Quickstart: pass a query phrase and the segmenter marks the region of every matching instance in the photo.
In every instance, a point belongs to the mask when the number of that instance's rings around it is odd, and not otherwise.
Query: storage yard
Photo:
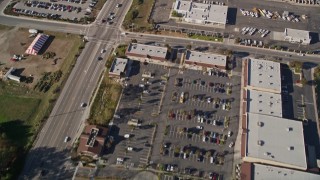
[[[59,70],[71,51],[71,48],[64,48],[67,47],[73,47],[77,43],[81,43],[80,38],[77,38],[77,36],[72,35],[68,38],[77,39],[78,42],[72,41],[67,41],[64,39],[66,35],[61,34],[57,33],[46,32],[50,37],[41,48],[40,55],[31,55],[25,54],[27,49],[34,40],[35,36],[29,33],[27,29],[12,28],[7,31],[6,29],[0,30],[1,35],[0,38],[0,42],[1,48],[0,52],[1,66],[1,70],[10,69],[8,68],[14,67],[16,70],[16,75],[27,77],[32,77],[33,81],[27,84],[31,87],[42,77],[43,72],[53,72]],[[44,57],[46,56],[51,56],[50,58]]]

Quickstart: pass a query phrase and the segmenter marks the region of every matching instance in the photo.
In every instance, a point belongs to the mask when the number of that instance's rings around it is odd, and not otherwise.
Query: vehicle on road
[[[83,104],[82,102],[80,106],[82,107],[86,107],[87,105],[87,104],[83,102]]]
[[[125,138],[127,139],[130,138],[131,135],[129,134],[125,134],[124,137]]]
[[[203,128],[203,126],[196,126],[196,128],[202,130]]]
[[[64,140],[65,143],[69,141],[69,137],[67,135]]]
[[[117,2],[116,8],[118,8],[122,6],[122,4],[118,3]]]
[[[231,137],[232,133],[232,131],[228,131],[228,137]]]

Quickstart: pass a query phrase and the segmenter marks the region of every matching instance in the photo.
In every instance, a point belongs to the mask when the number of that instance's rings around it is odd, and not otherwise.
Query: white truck
[[[38,30],[34,29],[29,29],[29,33],[32,34],[37,34],[38,32]]]
[[[141,124],[140,120],[136,119],[132,119],[130,120],[129,120],[127,124],[129,125],[138,127],[142,125]]]

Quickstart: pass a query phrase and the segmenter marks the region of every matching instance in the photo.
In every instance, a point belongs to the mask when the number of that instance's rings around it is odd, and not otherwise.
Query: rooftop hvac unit
[[[288,149],[290,151],[294,150],[294,147],[293,146],[289,146]]]
[[[288,127],[287,130],[289,132],[293,130],[293,128],[292,127]]]
[[[262,140],[258,140],[257,143],[259,146],[263,146],[264,142]]]
[[[259,127],[263,127],[264,123],[259,121],[258,120],[257,124]]]

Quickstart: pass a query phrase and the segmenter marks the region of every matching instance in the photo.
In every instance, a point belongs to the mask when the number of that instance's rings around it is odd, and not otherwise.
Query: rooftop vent
[[[293,131],[293,128],[292,127],[288,127],[287,130],[288,132]]]
[[[264,125],[264,123],[260,121],[258,121],[257,124],[259,127],[263,127]]]
[[[293,146],[289,146],[288,149],[290,151],[294,150],[294,147]]]
[[[264,141],[260,140],[258,140],[257,143],[259,146],[263,146],[264,145]]]

